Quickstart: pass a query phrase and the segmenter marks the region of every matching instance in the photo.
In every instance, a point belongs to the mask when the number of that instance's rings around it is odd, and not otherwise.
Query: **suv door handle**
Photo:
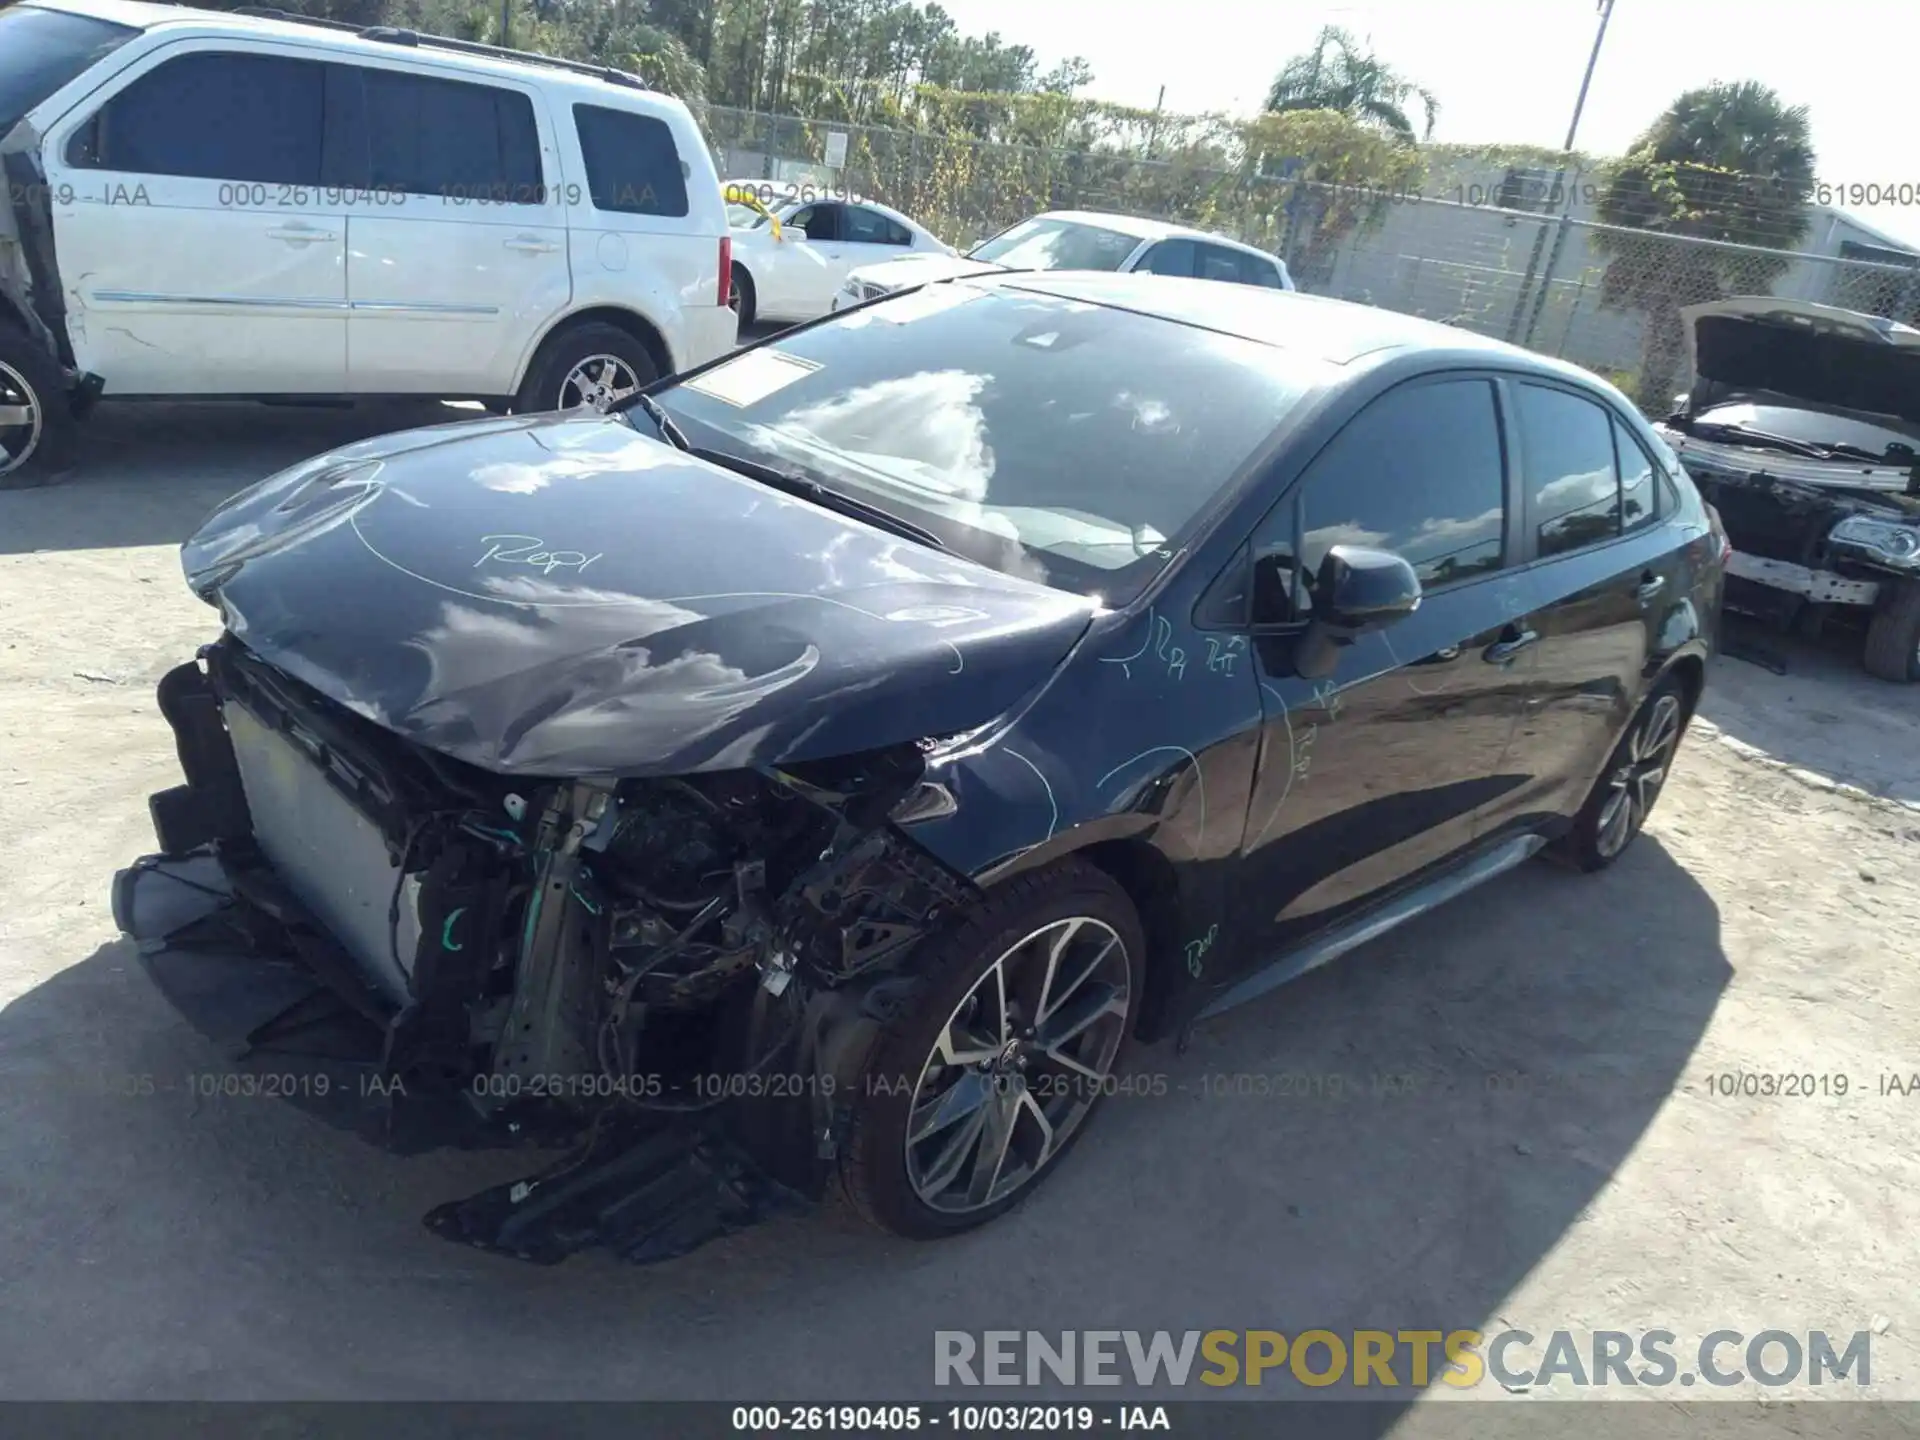
[[[539,254],[552,253],[558,248],[554,243],[531,236],[519,236],[504,242],[505,248],[528,254]]]
[[[1482,656],[1488,662],[1500,665],[1510,664],[1524,650],[1538,641],[1538,633],[1531,630],[1525,630],[1487,646]]]
[[[303,242],[331,241],[337,238],[336,233],[300,225],[270,228],[266,233],[269,237],[288,241]]]
[[[1636,588],[1636,596],[1642,604],[1650,602],[1665,588],[1666,580],[1664,576],[1645,572],[1642,578],[1642,583]]]

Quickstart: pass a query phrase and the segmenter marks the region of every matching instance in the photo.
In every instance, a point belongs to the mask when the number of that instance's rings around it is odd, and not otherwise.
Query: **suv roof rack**
[[[647,91],[653,89],[642,78],[612,67],[388,26],[368,27],[261,6],[244,5],[226,13],[321,28],[380,43],[448,51],[568,71],[632,89]]]

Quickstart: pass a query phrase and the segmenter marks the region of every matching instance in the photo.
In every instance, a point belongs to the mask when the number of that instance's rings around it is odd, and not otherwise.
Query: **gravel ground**
[[[273,1100],[189,1101],[183,1081],[219,1059],[160,999],[108,916],[110,874],[152,844],[144,798],[177,776],[153,682],[215,629],[181,584],[174,546],[231,490],[301,455],[379,430],[448,418],[432,405],[347,412],[107,407],[88,436],[83,471],[64,487],[0,496],[0,1393],[17,1398],[905,1398],[930,1393],[935,1328],[1477,1328],[1872,1331],[1872,1397],[1919,1399],[1920,1097],[1884,1094],[1882,1076],[1920,1073],[1920,988],[1912,961],[1920,900],[1920,695],[1867,681],[1844,650],[1787,645],[1788,677],[1725,660],[1649,832],[1616,869],[1591,879],[1533,865],[1198,1033],[1190,1052],[1136,1051],[1132,1067],[1169,1076],[1165,1097],[1114,1100],[1067,1167],[1032,1202],[987,1231],[931,1247],[871,1235],[838,1210],[745,1233],[680,1262],[639,1271],[590,1255],[546,1271],[446,1246],[418,1223],[428,1206],[513,1173],[511,1156],[384,1157]],[[1847,1096],[1725,1098],[1709,1079],[1732,1071],[1847,1076]],[[1208,1098],[1209,1075],[1344,1076],[1345,1095]],[[119,1093],[145,1075],[154,1094]]]

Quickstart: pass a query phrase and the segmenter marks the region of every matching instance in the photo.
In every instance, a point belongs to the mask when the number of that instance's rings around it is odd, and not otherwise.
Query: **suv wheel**
[[[69,467],[77,427],[68,406],[66,388],[59,368],[31,338],[13,326],[0,322],[0,489],[24,488],[48,482]]]
[[[841,1164],[845,1188],[856,1209],[873,1223],[903,1236],[928,1239],[974,1228],[1005,1212],[1054,1169],[1113,1080],[1113,1067],[1138,1013],[1145,940],[1133,906],[1116,881],[1084,862],[1069,860],[1006,884],[950,931],[929,942],[926,985],[910,1010],[892,1023],[878,1042],[854,1107],[852,1131]]]
[[[549,339],[530,367],[514,407],[522,414],[590,408],[603,413],[658,378],[659,371],[645,345],[633,335],[611,324],[592,322],[570,328]]]
[[[1906,580],[1889,586],[1890,594],[1883,596],[1870,621],[1864,656],[1865,670],[1878,678],[1901,683],[1920,681],[1920,581]]]
[[[1596,871],[1614,863],[1640,833],[1663,787],[1689,717],[1682,681],[1670,675],[1648,695],[1609,760],[1575,820],[1571,832],[1554,846],[1557,853],[1582,871]]]

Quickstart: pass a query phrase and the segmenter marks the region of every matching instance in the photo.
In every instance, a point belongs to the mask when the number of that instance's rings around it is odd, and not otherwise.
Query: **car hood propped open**
[[[501,774],[655,774],[797,762],[970,729],[998,717],[1048,676],[1089,624],[1094,602],[983,567],[801,501],[675,450],[616,417],[542,417],[461,424],[396,434],[336,451],[268,480],[224,504],[182,548],[187,580],[249,650],[351,710],[424,746]]]
[[[1683,308],[1694,382],[1693,410],[1738,394],[1765,393],[1810,404],[1920,422],[1920,330],[1882,317],[1801,301],[1750,295]]]

